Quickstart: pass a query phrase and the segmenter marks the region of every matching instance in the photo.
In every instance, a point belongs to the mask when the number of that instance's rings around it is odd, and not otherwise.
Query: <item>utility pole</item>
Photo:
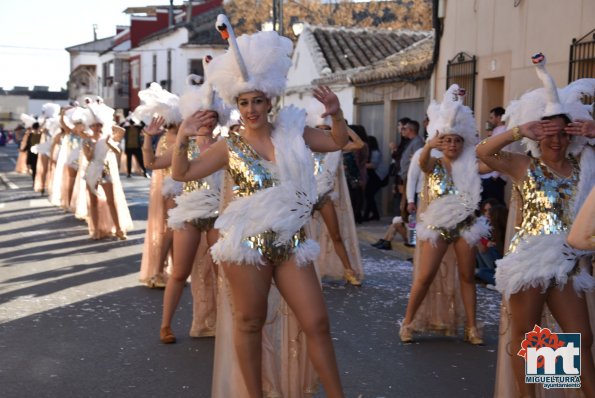
[[[94,41],[97,41],[97,29],[98,25],[96,24],[91,25],[93,26],[93,37]]]

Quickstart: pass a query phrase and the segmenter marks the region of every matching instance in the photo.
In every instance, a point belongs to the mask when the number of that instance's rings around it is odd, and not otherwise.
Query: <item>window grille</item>
[[[475,80],[477,72],[476,67],[476,57],[468,54],[464,52],[460,52],[447,62],[447,88],[456,83],[462,88],[466,89],[466,95],[464,99],[464,104],[468,106],[473,110],[474,109],[475,89]]]

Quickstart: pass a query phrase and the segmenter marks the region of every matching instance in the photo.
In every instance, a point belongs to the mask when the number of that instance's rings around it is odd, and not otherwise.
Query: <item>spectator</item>
[[[416,151],[424,146],[424,140],[419,135],[419,123],[414,120],[410,120],[406,125],[404,131],[404,137],[410,139],[402,154],[401,157],[399,172],[399,176],[402,181],[398,188],[403,194],[400,205],[400,214],[403,220],[407,220],[409,215],[406,202],[405,188],[407,185],[407,176],[413,155]]]
[[[506,182],[502,177],[500,173],[496,171],[494,171],[480,175],[482,186],[482,192],[481,196],[482,202],[487,200],[489,198],[494,198],[501,204],[505,205],[504,194]],[[487,133],[488,136],[496,136],[506,131],[506,127],[501,117],[505,114],[505,109],[501,107],[496,107],[492,109],[491,108],[488,120]]]
[[[131,118],[124,124],[125,132],[125,151],[127,163],[127,177],[131,178],[132,160],[133,155],[136,159],[138,164],[141,168],[145,177],[148,177],[146,169],[144,165],[141,148],[141,139],[140,134],[142,130],[142,126],[138,124]]]
[[[476,277],[482,282],[486,284],[488,288],[495,289],[495,278],[496,260],[503,258],[504,248],[504,239],[506,228],[508,213],[507,208],[493,198],[484,201],[481,207],[482,216],[487,219],[491,227],[490,236],[486,238],[482,238],[477,245],[478,251],[476,255],[477,263]]]
[[[379,148],[377,140],[374,136],[368,136],[369,156],[366,166],[368,178],[365,188],[365,207],[363,215],[363,221],[376,220],[380,220],[380,215],[376,203],[375,196],[382,186],[384,180],[388,173],[388,168],[386,164],[383,164],[382,154]]]
[[[406,117],[399,119],[397,127],[397,140],[399,144],[392,142],[390,144],[392,163],[391,175],[394,176],[393,194],[397,209],[396,212],[398,216],[400,213],[400,204],[402,199],[403,193],[398,187],[403,183],[399,176],[400,164],[403,151],[409,142],[409,138],[405,137],[404,130],[410,119]]]
[[[366,162],[368,158],[369,151],[368,144],[368,137],[365,128],[360,125],[349,125],[349,128],[354,131],[365,144],[363,148],[356,150],[348,151],[344,151],[343,156],[343,160],[350,197],[354,213],[355,222],[359,225],[362,221],[362,211],[365,185],[367,181]]]

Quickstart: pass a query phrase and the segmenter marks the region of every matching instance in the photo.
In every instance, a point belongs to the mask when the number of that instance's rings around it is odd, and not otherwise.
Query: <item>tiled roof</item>
[[[423,31],[349,28],[323,27],[319,26],[306,26],[302,34],[306,33],[310,48],[314,50],[314,55],[323,56],[318,60],[321,73],[330,72],[334,74],[358,68],[367,67],[392,55],[427,37],[431,32]]]
[[[385,81],[397,81],[401,80],[412,81],[428,77],[433,65],[432,60],[435,40],[433,34],[426,38],[410,46],[391,56],[368,67],[359,70],[348,78],[354,85]]]
[[[96,52],[101,53],[107,50],[112,47],[113,41],[115,36],[111,36],[106,38],[100,39],[86,43],[76,45],[66,48],[66,51],[71,52]]]

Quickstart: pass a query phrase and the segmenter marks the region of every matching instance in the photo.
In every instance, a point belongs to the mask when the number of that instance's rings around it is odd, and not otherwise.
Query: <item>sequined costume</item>
[[[497,262],[496,279],[496,287],[507,299],[510,295],[528,287],[540,287],[544,290],[553,285],[564,285],[570,277],[576,277],[574,286],[576,290],[580,291],[593,286],[594,282],[581,268],[577,267],[576,254],[572,254],[571,248],[565,248],[566,237],[575,215],[575,204],[581,171],[578,162],[572,157],[567,158],[572,166],[571,176],[560,176],[552,171],[538,159],[532,157],[524,179],[518,187],[522,203],[520,227],[510,243],[509,252],[503,259]]]
[[[256,152],[238,133],[232,132],[226,140],[228,145],[229,162],[228,171],[235,184],[232,188],[234,197],[238,198],[247,197],[259,191],[278,185],[278,172],[275,164],[260,157]],[[305,233],[302,229],[295,234],[289,242],[279,245],[274,244],[277,238],[276,232],[268,231],[244,238],[240,243],[242,247],[257,251],[271,263],[276,265],[288,259],[296,248],[305,242]]]
[[[176,207],[169,210],[168,226],[173,229],[179,229],[183,228],[185,223],[189,223],[195,227],[200,231],[207,231],[213,227],[219,213],[220,193],[220,186],[223,172],[219,171],[208,177],[197,180],[185,182],[182,189],[182,194],[176,197]],[[200,149],[194,140],[190,140],[187,152],[188,160],[196,159],[200,154]]]

